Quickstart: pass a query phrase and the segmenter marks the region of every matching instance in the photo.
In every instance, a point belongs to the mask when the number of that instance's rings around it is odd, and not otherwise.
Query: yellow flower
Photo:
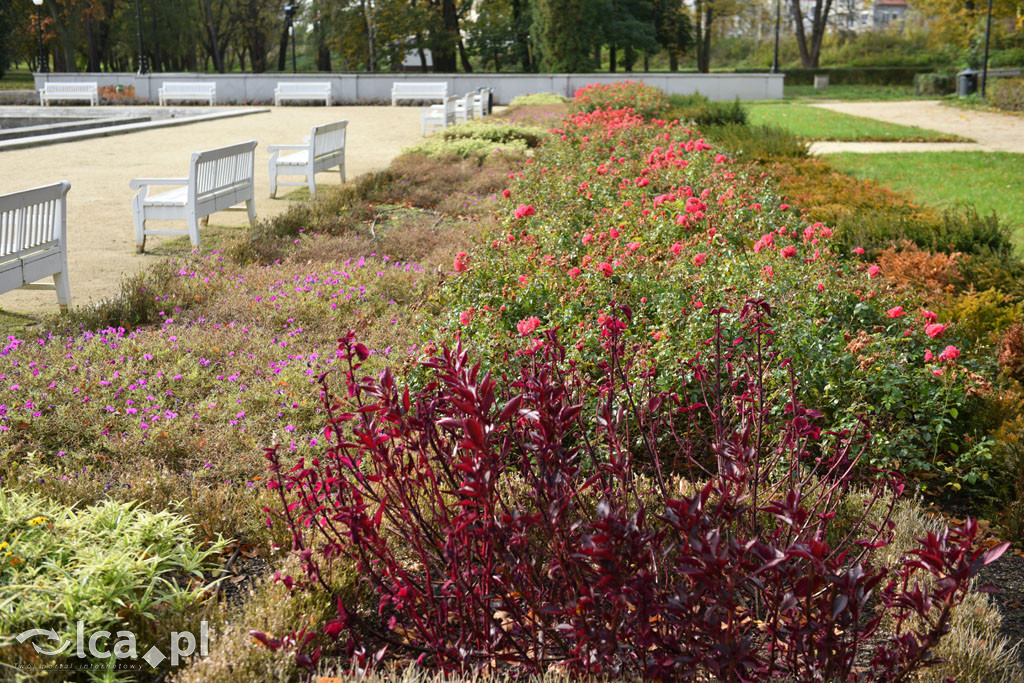
[[[29,526],[34,526],[42,523],[46,521],[46,518],[43,516],[38,516],[33,518],[28,521]]]
[[[3,550],[9,547],[9,544],[6,542],[0,542],[0,550]]]

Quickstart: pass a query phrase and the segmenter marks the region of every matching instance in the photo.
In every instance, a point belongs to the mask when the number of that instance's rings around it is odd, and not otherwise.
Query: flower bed
[[[443,292],[449,328],[498,363],[532,343],[521,322],[535,317],[542,328],[557,328],[577,359],[591,362],[601,331],[601,314],[626,304],[635,313],[625,333],[665,369],[697,351],[711,333],[712,311],[722,308],[738,311],[748,297],[763,298],[773,306],[778,351],[793,359],[804,393],[839,428],[849,429],[868,419],[873,438],[867,461],[878,467],[893,468],[954,489],[980,485],[992,476],[987,439],[973,415],[984,407],[985,379],[997,373],[992,354],[971,352],[957,328],[939,320],[925,298],[890,293],[877,264],[866,260],[863,249],[839,244],[829,226],[806,221],[777,195],[771,183],[735,163],[689,129],[657,121],[648,123],[628,110],[574,114],[556,142],[544,147],[515,178],[507,192],[504,229],[468,258],[465,272],[454,274]]]
[[[919,668],[942,637],[975,572],[1007,547],[976,555],[974,526],[930,533],[897,550],[882,550],[897,536],[891,523],[902,491],[901,472],[925,489],[984,491],[993,473],[983,413],[996,372],[995,358],[912,289],[894,288],[865,249],[843,243],[829,226],[804,219],[757,168],[741,166],[694,131],[627,110],[577,105],[579,109],[509,180],[501,222],[475,250],[458,253],[438,297],[441,325],[430,321],[421,369],[407,376],[359,374],[368,352],[351,333],[339,345],[350,366],[339,389],[324,385],[327,442],[319,452],[295,463],[278,448],[268,449],[278,502],[266,511],[289,526],[302,571],[276,577],[290,589],[312,589],[337,610],[320,632],[252,633],[268,649],[293,655],[298,666],[323,670],[320,657],[345,645],[353,666],[365,671],[389,654],[448,672],[474,670],[657,677],[899,679]],[[339,573],[369,587],[374,601],[354,599],[354,585],[335,583]]]

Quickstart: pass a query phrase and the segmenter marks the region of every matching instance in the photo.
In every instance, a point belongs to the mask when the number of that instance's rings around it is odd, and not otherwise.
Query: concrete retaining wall
[[[520,94],[551,92],[572,96],[578,88],[591,83],[610,83],[627,80],[643,81],[670,94],[690,94],[699,92],[714,100],[732,100],[738,97],[744,100],[779,99],[783,97],[784,74],[752,73],[726,73],[704,74],[687,73],[559,74],[440,74],[426,73],[342,74],[201,74],[193,73],[136,75],[129,73],[52,73],[35,75],[36,88],[41,88],[44,82],[95,81],[101,86],[134,86],[136,97],[142,102],[156,102],[158,89],[164,81],[216,81],[218,104],[264,103],[273,102],[273,91],[278,81],[288,80],[331,81],[334,100],[340,104],[363,103],[390,103],[391,84],[398,80],[448,82],[450,93],[459,94],[484,86],[493,87],[495,104],[506,104]]]

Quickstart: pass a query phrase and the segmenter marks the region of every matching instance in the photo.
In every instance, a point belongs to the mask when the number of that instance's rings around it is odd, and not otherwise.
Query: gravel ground
[[[975,140],[978,144],[946,143],[816,143],[812,146],[812,153],[819,154],[836,152],[949,151],[972,150],[1024,153],[1024,117],[982,111],[966,110],[944,105],[937,101],[894,101],[890,102],[835,102],[810,105],[838,112],[904,125],[910,125],[956,135]]]
[[[255,197],[258,216],[265,217],[282,212],[290,202],[281,198],[295,187],[279,188],[277,200],[270,200],[266,148],[269,144],[299,144],[314,125],[342,119],[349,120],[346,156],[347,179],[386,167],[401,149],[420,140],[419,107],[273,107],[270,112],[220,120],[0,153],[0,194],[65,180],[72,182],[68,200],[69,269],[73,300],[76,307],[115,294],[122,277],[147,266],[157,256],[135,254],[129,180],[138,177],[184,177],[191,153],[256,138],[258,142],[255,163]],[[0,295],[0,308],[10,312],[33,315],[57,310],[54,292],[18,290]],[[245,211],[227,211],[210,216],[210,225],[247,226]],[[318,175],[320,187],[340,182],[337,172]],[[147,237],[147,250],[172,237]],[[180,227],[175,222],[163,222],[167,228]]]

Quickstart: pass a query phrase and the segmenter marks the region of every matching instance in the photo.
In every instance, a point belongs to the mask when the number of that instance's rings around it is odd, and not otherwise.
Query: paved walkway
[[[290,202],[283,199],[270,200],[266,148],[270,144],[299,144],[314,125],[342,119],[349,119],[346,159],[348,179],[386,167],[402,148],[420,141],[419,107],[317,107],[274,107],[270,112],[41,147],[0,152],[0,194],[68,179],[73,185],[68,197],[69,270],[74,305],[83,305],[115,294],[123,276],[145,267],[158,256],[135,254],[129,180],[138,177],[183,177],[192,152],[251,139],[258,139],[255,164],[256,213],[262,218],[285,211]],[[57,310],[53,292],[20,290],[0,295],[0,308],[16,313],[35,314]],[[245,212],[231,211],[211,215],[210,225],[247,226]],[[319,175],[321,187],[339,182],[337,173]],[[147,237],[147,247],[153,247],[169,237]],[[278,198],[295,188],[279,188]]]
[[[811,145],[813,155],[847,151],[856,152],[975,151],[997,151],[1024,153],[1024,117],[958,108],[944,105],[938,101],[916,101],[818,103],[811,105],[838,112],[904,125],[911,125],[973,139],[977,143],[907,143],[817,142]]]

